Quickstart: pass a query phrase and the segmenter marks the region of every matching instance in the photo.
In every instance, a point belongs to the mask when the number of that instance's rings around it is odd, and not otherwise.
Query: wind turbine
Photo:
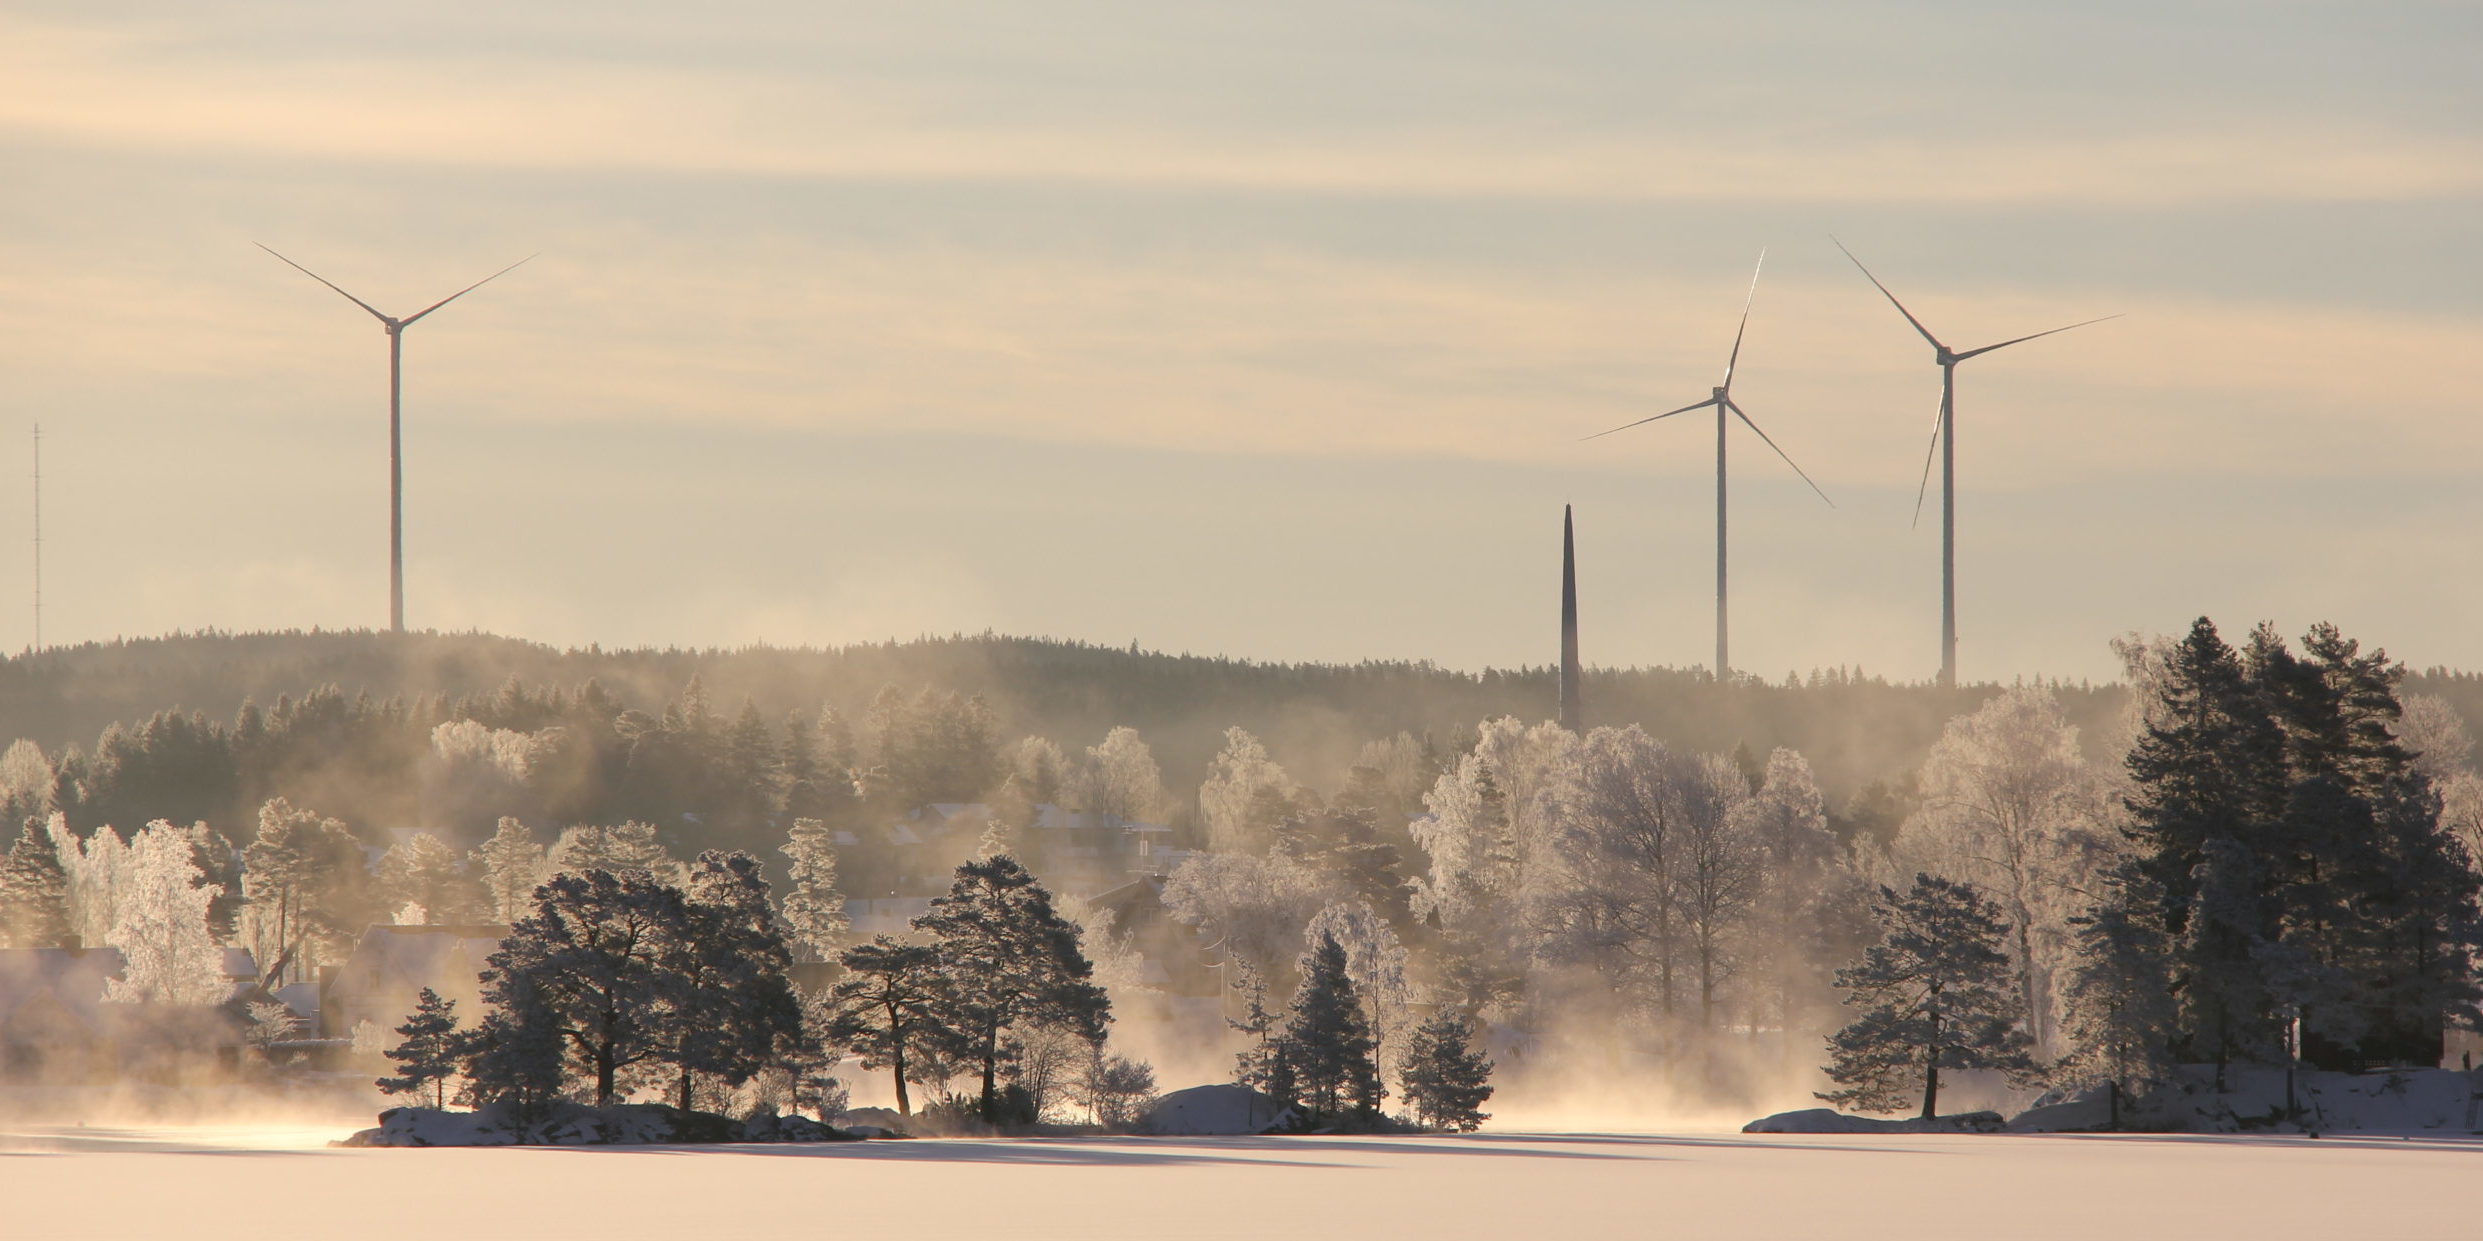
[[[264,244],[254,243],[275,257],[336,292],[379,320],[389,340],[390,374],[390,459],[391,481],[390,623],[392,632],[404,632],[404,602],[402,556],[401,386],[402,331],[452,301],[532,259],[532,254],[401,320],[386,314]]]
[[[1712,407],[1716,410],[1716,574],[1717,650],[1714,670],[1720,683],[1729,678],[1727,603],[1727,448],[1728,415],[1738,418],[1764,442],[1831,507],[1835,505],[1800,468],[1731,398],[1730,389],[1765,253],[1761,251],[1723,378],[1707,399],[1583,438],[1590,440],[1681,414]]]
[[[1942,373],[1941,398],[1918,494],[1914,523],[1918,526],[1933,453],[1938,453],[1942,463],[1943,494],[1942,579],[1942,656],[1939,684],[1943,687],[1955,686],[1957,641],[1955,580],[1954,417],[1955,368],[1959,362],[2027,341],[2120,317],[2114,314],[1958,352],[1940,341],[1836,238],[1830,237],[1935,351],[1935,360]]]

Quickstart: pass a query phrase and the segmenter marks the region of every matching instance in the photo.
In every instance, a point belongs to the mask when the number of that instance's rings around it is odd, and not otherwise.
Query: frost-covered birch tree
[[[1782,1032],[1789,1055],[1799,1035],[1816,1031],[1818,1016],[1834,1002],[1829,985],[1835,963],[1848,957],[1862,935],[1863,905],[1859,883],[1845,862],[1845,852],[1827,825],[1824,802],[1807,761],[1796,751],[1780,748],[1770,754],[1760,790],[1745,804],[1746,829],[1758,858],[1758,885],[1741,940],[1753,1016],[1760,1025],[1772,1024]]]
[[[67,879],[68,914],[71,930],[81,943],[91,945],[106,942],[115,919],[118,886],[129,852],[121,836],[107,823],[81,841],[68,827],[64,816],[55,812],[45,827]]]
[[[1224,747],[1210,763],[1209,773],[1199,792],[1199,810],[1209,850],[1220,853],[1262,853],[1274,843],[1276,826],[1290,813],[1299,794],[1298,786],[1269,756],[1257,737],[1235,726],[1226,730]]]
[[[1973,884],[1996,899],[2013,928],[2009,945],[2017,980],[2021,1018],[2040,1051],[2057,1050],[2057,979],[2071,954],[2071,919],[2093,903],[2094,878],[2111,855],[2099,784],[2078,750],[2077,735],[2052,693],[2023,685],[2000,694],[1974,713],[1952,720],[1921,769],[1922,808],[1904,825],[1890,853],[1896,873],[1925,872]]]
[[[1150,821],[1160,810],[1165,799],[1160,769],[1148,745],[1135,728],[1114,727],[1098,745],[1087,748],[1077,769],[1075,787],[1081,809],[1120,823]],[[1046,754],[1018,755],[1035,765],[1037,780]]]
[[[1227,957],[1239,957],[1265,975],[1294,960],[1303,949],[1302,930],[1324,906],[1347,895],[1333,876],[1302,864],[1281,853],[1259,855],[1209,853],[1189,858],[1169,876],[1161,897],[1176,920],[1203,929]]]
[[[114,921],[104,941],[121,952],[127,965],[122,976],[108,985],[106,998],[112,1002],[187,1005],[213,1004],[224,999],[223,954],[210,932],[208,907],[222,891],[221,886],[202,883],[186,831],[159,820],[139,832],[131,842],[117,882]]]

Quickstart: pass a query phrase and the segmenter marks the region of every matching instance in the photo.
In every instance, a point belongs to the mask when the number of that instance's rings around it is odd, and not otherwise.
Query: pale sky
[[[1828,242],[1832,231],[1960,349],[2114,312],[2126,317],[1966,363],[1959,381],[1961,664],[1967,678],[2111,676],[2114,633],[2328,619],[2418,665],[2483,666],[2483,466],[2483,10],[2470,3],[1646,3],[629,3],[0,3],[0,463],[0,612],[0,649],[30,641],[26,428],[44,423],[47,642],[196,630],[386,623],[385,337],[363,313],[254,248],[262,241],[400,315],[533,251],[541,257],[407,332],[408,620],[574,644],[827,643],[985,629],[1271,659],[1427,659],[1466,668],[1552,659],[1560,505],[1578,505],[1586,656],[1595,664],[1703,664],[1712,656],[1713,422],[1687,416],[1585,444],[1580,436],[1704,397],[1720,371],[1756,253],[1769,248],[1735,395],[1838,502],[1829,510],[1746,432],[1732,439],[1735,664],[1770,676],[1835,664],[1913,680],[1938,666],[1938,495],[1908,528],[1938,383],[1928,350]]]

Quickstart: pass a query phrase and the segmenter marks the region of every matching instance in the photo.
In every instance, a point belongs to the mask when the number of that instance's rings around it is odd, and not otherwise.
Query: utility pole
[[[39,422],[33,425],[33,490],[33,652],[40,653],[43,649],[42,624],[41,432]]]

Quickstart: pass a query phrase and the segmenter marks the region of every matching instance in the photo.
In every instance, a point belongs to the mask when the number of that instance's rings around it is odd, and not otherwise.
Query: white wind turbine
[[[1713,407],[1716,412],[1716,645],[1715,674],[1720,683],[1730,676],[1728,635],[1727,574],[1727,453],[1729,418],[1737,418],[1763,441],[1832,508],[1834,503],[1766,433],[1733,401],[1730,390],[1765,254],[1761,252],[1721,383],[1711,389],[1709,398],[1583,438],[1590,440],[1680,414]]]
[[[401,394],[402,332],[409,326],[460,297],[534,258],[532,254],[401,320],[385,314],[345,290],[262,243],[262,249],[341,295],[379,320],[389,340],[390,390],[389,398],[391,491],[390,568],[390,623],[392,632],[404,632],[404,603],[402,543]]]

